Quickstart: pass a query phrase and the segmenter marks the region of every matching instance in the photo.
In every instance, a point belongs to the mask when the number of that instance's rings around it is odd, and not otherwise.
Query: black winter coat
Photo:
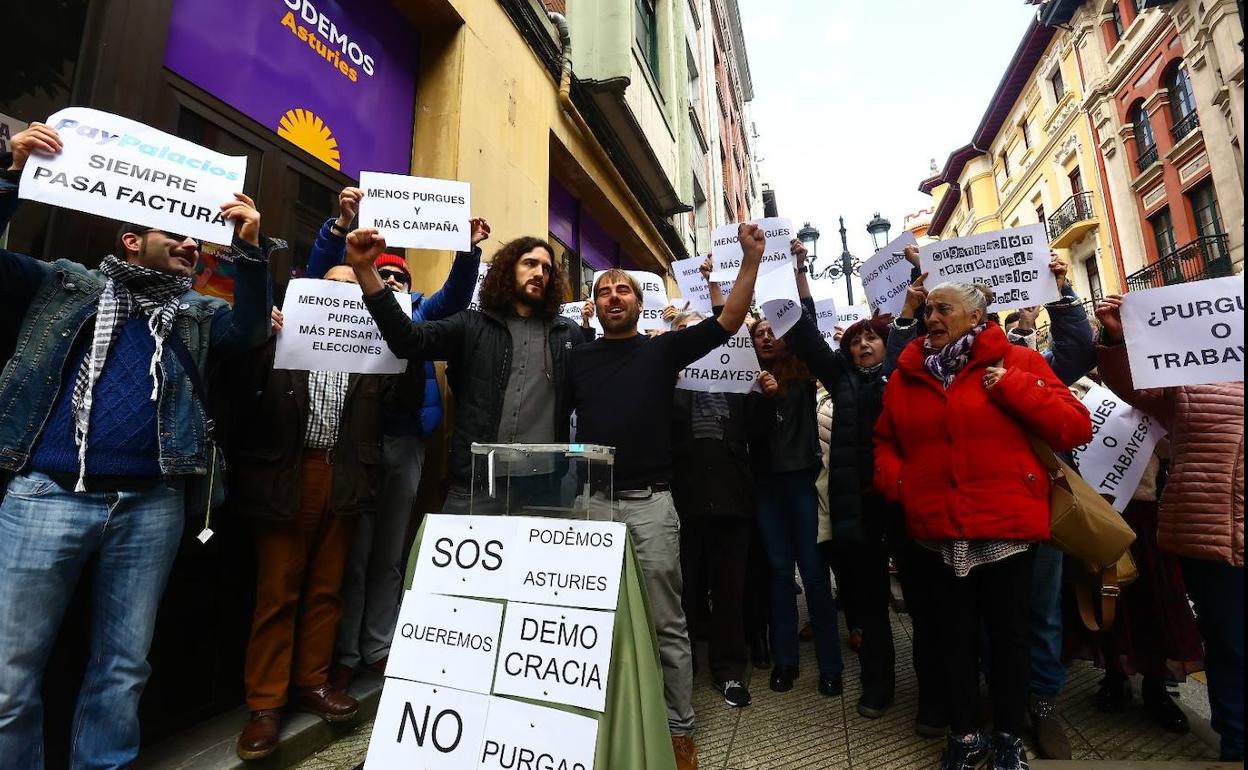
[[[391,352],[402,358],[447,361],[447,381],[456,397],[455,425],[450,437],[449,471],[453,484],[470,484],[472,469],[471,444],[496,442],[512,358],[512,340],[504,319],[491,312],[466,309],[439,321],[414,322],[402,310],[389,290],[363,298]],[[548,341],[551,360],[551,373],[556,395],[554,435],[557,442],[567,442],[569,437],[570,401],[570,355],[573,347],[586,341],[592,330],[584,330],[562,316],[552,320]]]
[[[754,515],[753,484],[747,445],[748,398],[740,394],[725,394],[729,409],[729,417],[723,421],[724,441],[693,438],[692,409],[694,395],[692,391],[677,389],[673,397],[672,445],[673,457],[672,494],[680,518],[709,516],[748,517]]]

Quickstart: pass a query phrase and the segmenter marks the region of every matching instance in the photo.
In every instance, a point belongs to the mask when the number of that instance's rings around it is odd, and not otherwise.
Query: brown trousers
[[[296,521],[288,523],[255,522],[253,529],[258,561],[256,606],[243,674],[249,711],[280,708],[287,704],[290,684],[298,688],[321,686],[327,679],[342,611],[340,589],[355,519],[337,516],[328,507],[334,472],[323,449],[305,451],[302,462],[300,505]]]

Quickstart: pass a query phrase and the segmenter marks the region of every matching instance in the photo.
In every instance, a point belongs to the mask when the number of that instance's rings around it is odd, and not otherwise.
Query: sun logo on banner
[[[301,108],[297,108],[288,111],[281,117],[277,131],[278,135],[286,139],[336,170],[341,170],[341,163],[337,140],[333,136],[329,128],[320,117],[309,111]]]

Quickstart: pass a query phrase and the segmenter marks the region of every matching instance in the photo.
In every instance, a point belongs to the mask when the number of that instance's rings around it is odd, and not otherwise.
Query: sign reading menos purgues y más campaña
[[[174,0],[164,63],[170,70],[252,118],[332,168],[356,179],[362,169],[401,173],[410,171],[418,51],[416,31],[390,3],[378,0]]]

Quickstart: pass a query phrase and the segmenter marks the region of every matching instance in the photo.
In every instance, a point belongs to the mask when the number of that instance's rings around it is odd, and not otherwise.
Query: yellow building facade
[[[933,195],[935,210],[929,236],[948,238],[1039,223],[1045,225],[1051,246],[1070,263],[1070,277],[1081,298],[1090,299],[1121,290],[1096,149],[1086,115],[1082,112],[1083,88],[1075,50],[1066,32],[1033,23],[1023,38],[971,142],[951,154],[943,170],[922,183],[920,189]]]

